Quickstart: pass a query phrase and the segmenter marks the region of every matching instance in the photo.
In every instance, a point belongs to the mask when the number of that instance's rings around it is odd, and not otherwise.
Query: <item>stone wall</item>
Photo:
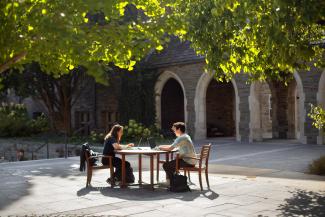
[[[107,132],[114,123],[118,122],[119,118],[118,109],[118,97],[119,93],[120,81],[118,78],[112,78],[108,86],[103,85],[95,83],[94,79],[89,78],[86,85],[84,90],[77,101],[73,108],[72,113],[72,126],[76,131],[80,126],[80,122],[78,125],[78,112],[89,112],[89,122],[90,130],[104,131]]]
[[[95,94],[95,82],[93,78],[89,78],[88,80],[87,78],[86,84],[84,84],[82,93],[76,102],[73,106],[71,114],[72,114],[71,121],[72,126],[75,130],[79,130],[80,126],[79,119],[77,116],[79,116],[79,113],[88,113],[89,115],[89,120],[88,124],[90,128],[95,128],[95,115],[96,117],[95,108],[96,99]]]
[[[65,144],[46,144],[46,142],[29,142],[24,140],[8,139],[0,139],[0,162],[17,161],[18,157],[17,155],[18,151],[23,150],[24,152],[24,160],[34,160],[52,158],[61,158],[65,157]],[[71,145],[71,143],[68,147],[68,157],[74,156],[78,156],[80,153],[80,145]]]
[[[112,126],[114,124],[119,122],[119,117],[118,108],[119,104],[118,100],[120,81],[119,79],[112,79],[109,84],[109,86],[99,85],[101,84],[96,84],[96,118],[95,125],[97,129],[103,130],[106,132],[108,132]]]

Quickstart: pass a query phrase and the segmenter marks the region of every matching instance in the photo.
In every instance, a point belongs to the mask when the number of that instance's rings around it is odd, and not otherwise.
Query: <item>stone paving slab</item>
[[[172,216],[176,217],[181,216],[272,216],[325,216],[325,177],[313,176],[297,173],[291,174],[283,171],[265,170],[261,173],[260,169],[247,168],[246,176],[244,167],[232,168],[228,166],[216,165],[210,176],[211,189],[206,188],[205,178],[203,180],[204,191],[200,191],[198,184],[198,178],[196,174],[191,175],[191,186],[192,192],[180,193],[169,193],[164,186],[160,186],[153,191],[135,186],[124,189],[109,187],[105,181],[109,174],[108,171],[103,170],[94,172],[91,188],[85,188],[86,176],[85,172],[79,172],[78,168],[79,158],[70,158],[65,160],[60,159],[56,160],[3,164],[0,170],[0,216],[17,215],[77,216]],[[228,167],[230,172],[241,171],[238,175],[215,173],[217,171],[227,171]],[[149,181],[149,172],[143,171],[143,181]],[[165,174],[161,171],[160,180],[164,180]],[[136,164],[134,164],[135,171],[137,171]]]

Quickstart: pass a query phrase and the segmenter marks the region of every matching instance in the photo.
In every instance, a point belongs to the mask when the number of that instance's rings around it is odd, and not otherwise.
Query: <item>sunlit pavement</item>
[[[276,168],[271,169],[240,166],[226,165],[215,162],[210,167],[210,180],[211,190],[207,189],[205,179],[203,178],[204,191],[200,191],[196,173],[191,175],[191,186],[192,192],[182,193],[172,193],[167,191],[165,187],[159,186],[153,191],[147,188],[131,187],[127,189],[110,188],[105,181],[109,174],[105,169],[94,173],[91,188],[85,188],[86,178],[85,172],[79,172],[79,158],[75,157],[67,159],[44,160],[1,164],[0,175],[0,215],[52,215],[69,216],[74,215],[81,216],[86,215],[91,216],[95,215],[104,216],[232,216],[325,216],[325,177],[314,176],[292,171],[280,170]],[[137,178],[137,169],[136,158],[128,158],[133,166]],[[143,176],[143,181],[149,181],[149,172],[145,169]],[[164,181],[165,176],[162,170],[159,180]],[[148,168],[148,159],[144,159],[144,167]],[[217,146],[213,146],[214,152],[218,155]]]
[[[294,140],[268,140],[263,142],[247,143],[241,143],[237,142],[232,138],[220,138],[216,139],[195,141],[198,152],[201,145],[211,143],[212,147],[210,157],[210,163],[228,165],[249,167],[258,168],[263,168],[299,172],[306,172],[308,169],[308,165],[314,160],[325,154],[325,145],[307,144],[301,144]]]

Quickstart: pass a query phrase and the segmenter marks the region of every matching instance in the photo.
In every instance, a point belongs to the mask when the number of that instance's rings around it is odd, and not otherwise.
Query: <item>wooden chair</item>
[[[111,187],[114,187],[114,168],[112,162],[112,156],[99,155],[95,156],[90,156],[90,152],[87,150],[85,153],[87,171],[87,175],[86,186],[87,187],[92,184],[91,183],[92,175],[94,170],[104,169],[108,169],[109,167],[110,171]],[[92,159],[93,159],[95,158],[99,159],[100,158],[108,158],[109,160],[109,165],[105,165],[101,164],[97,165],[92,165],[91,160]]]
[[[196,157],[191,158],[199,161],[198,166],[192,167],[179,167],[179,154],[177,154],[176,159],[176,172],[179,172],[179,170],[183,170],[184,172],[184,174],[185,176],[187,171],[189,179],[190,179],[190,171],[197,171],[199,176],[199,180],[201,191],[203,191],[201,174],[204,169],[205,172],[206,180],[208,188],[210,188],[209,184],[208,173],[208,162],[211,148],[211,144],[207,145],[203,145],[201,150],[201,154]]]

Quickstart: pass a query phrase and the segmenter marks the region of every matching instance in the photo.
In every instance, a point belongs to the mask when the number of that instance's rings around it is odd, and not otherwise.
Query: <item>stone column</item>
[[[188,118],[185,118],[189,135],[194,138],[195,134],[195,123],[196,119],[195,104],[195,99],[197,83],[203,72],[203,64],[199,63],[200,64],[196,64],[186,65],[178,67],[177,74],[181,77],[184,84],[185,89],[186,101],[185,106],[187,117]]]
[[[239,140],[242,142],[249,142],[250,132],[250,112],[249,105],[250,85],[246,83],[247,79],[247,75],[242,74],[236,76],[235,79],[237,86],[238,90],[239,104],[239,125],[238,129],[239,133]]]
[[[302,112],[302,114],[304,118],[303,129],[304,137],[301,141],[306,144],[316,144],[317,142],[317,138],[319,134],[319,130],[315,128],[312,124],[313,120],[309,117],[308,118],[308,114],[310,111],[310,104],[317,105],[317,98],[318,86],[321,74],[321,70],[316,68],[312,67],[310,71],[299,71],[298,74],[300,75],[303,89],[304,97],[304,112]]]

